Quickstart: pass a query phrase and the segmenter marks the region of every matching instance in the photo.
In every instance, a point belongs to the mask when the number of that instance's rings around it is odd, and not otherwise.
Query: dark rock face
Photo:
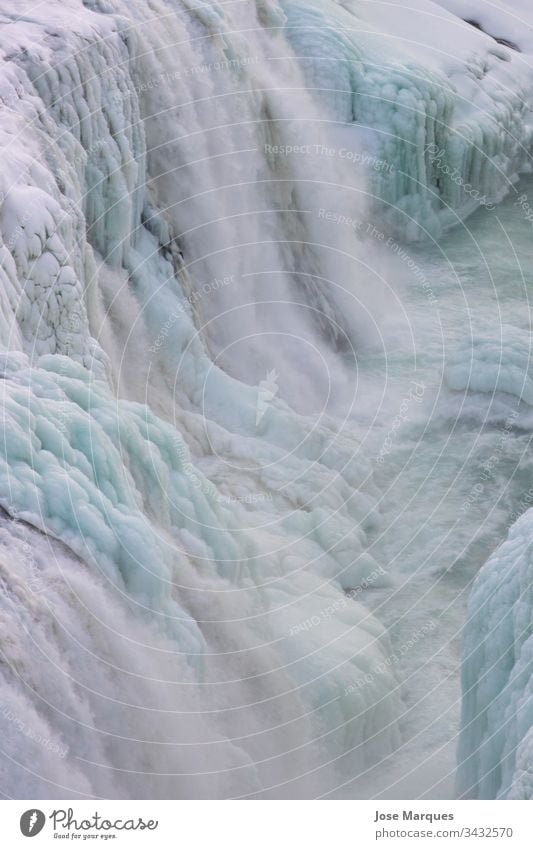
[[[496,36],[486,32],[478,21],[471,19],[465,19],[465,23],[466,23],[483,32],[500,44],[518,52],[522,52],[516,43],[504,38]]]

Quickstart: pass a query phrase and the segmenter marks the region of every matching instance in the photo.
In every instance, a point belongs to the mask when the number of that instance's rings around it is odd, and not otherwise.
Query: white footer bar
[[[1,845],[7,847],[31,846],[37,848],[70,844],[121,847],[167,847],[190,849],[215,849],[219,846],[232,849],[350,849],[402,847],[425,849],[431,847],[503,847],[511,849],[531,849],[533,845],[532,829],[533,803],[528,801],[390,802],[362,801],[46,801],[0,801],[0,823]]]

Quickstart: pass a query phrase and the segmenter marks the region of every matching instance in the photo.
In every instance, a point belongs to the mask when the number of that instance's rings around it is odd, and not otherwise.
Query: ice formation
[[[523,402],[529,406],[533,406],[533,383],[530,375],[531,365],[531,338],[529,333],[517,327],[502,325],[496,337],[494,333],[476,334],[452,355],[448,359],[445,376],[448,385],[452,390],[486,393],[503,393],[509,396],[516,408]]]
[[[503,195],[526,160],[531,72],[523,57],[429,1],[384,12],[365,2],[249,2],[222,6],[197,2],[52,1],[39,8],[27,0],[1,8],[0,306],[2,449],[0,465],[2,633],[2,791],[14,797],[320,796],[391,751],[399,740],[400,695],[387,634],[355,588],[387,580],[387,569],[366,550],[367,536],[380,522],[371,461],[347,422],[346,387],[352,385],[356,348],[379,342],[387,292],[379,278],[379,251],[343,222],[356,222],[370,203],[391,229],[416,238],[421,221],[432,233]],[[440,17],[430,44],[413,43],[411,14]],[[452,363],[447,375],[451,388],[468,385]],[[323,221],[331,223],[332,245],[322,245]],[[518,391],[512,355],[507,370],[514,394]],[[289,366],[303,345],[310,355]],[[444,48],[453,29],[454,57]],[[366,687],[349,686],[367,674]],[[387,66],[379,57],[387,40]]]
[[[256,197],[255,182],[270,174],[266,155],[251,157],[247,173],[239,149],[268,142],[253,125],[258,110],[270,109],[283,130],[284,96],[260,94],[273,80],[260,67],[269,38],[266,32],[247,44],[214,7],[161,7],[146,35],[112,7],[93,12],[71,2],[67,27],[62,9],[45,22],[20,16],[12,23],[3,83],[5,165],[2,171],[2,363],[3,443],[0,500],[11,521],[4,521],[3,544],[9,555],[3,570],[6,628],[14,638],[5,646],[3,731],[10,767],[2,786],[15,796],[116,795],[178,796],[307,795],[334,783],[335,761],[351,750],[362,764],[389,749],[396,738],[397,695],[392,671],[386,670],[364,690],[348,691],[346,683],[387,658],[385,631],[360,603],[343,595],[374,570],[381,581],[384,573],[364,550],[365,530],[376,521],[370,467],[354,442],[323,416],[316,421],[297,414],[271,392],[258,418],[257,388],[237,382],[210,360],[207,304],[217,315],[222,294],[229,313],[244,275],[256,269],[254,252],[231,255],[233,239],[262,244],[264,266],[321,270],[310,249],[308,257],[263,236],[277,233],[277,203],[299,214],[290,172],[280,179],[279,197]],[[350,309],[325,300],[315,285],[315,316],[296,318],[310,339],[319,325],[334,340]],[[236,135],[224,98],[235,91],[251,127]],[[308,623],[329,608],[328,651]],[[296,300],[280,272],[268,291],[272,299]],[[49,743],[17,753],[26,728]],[[245,205],[265,204],[255,234]],[[210,230],[212,254],[205,256],[204,227],[219,215],[220,226]],[[234,200],[231,184],[249,179],[250,190]],[[241,25],[257,23],[256,10],[250,6]],[[231,204],[237,224],[223,220]],[[209,156],[226,162],[218,174]],[[221,174],[230,188],[215,192]],[[55,666],[59,681],[42,670]]]
[[[317,92],[334,121],[354,124],[353,145],[369,143],[371,152],[371,188],[375,208],[388,227],[411,239],[424,233],[433,235],[461,220],[480,205],[493,205],[507,193],[521,170],[530,170],[529,152],[532,128],[530,114],[531,65],[527,59],[462,20],[473,16],[473,3],[434,3],[420,0],[407,6],[400,0],[385,4],[349,0],[340,4],[327,0],[283,0],[288,17],[289,37],[303,60],[307,81]],[[511,34],[530,53],[533,37],[527,8],[517,9],[516,17],[509,14],[508,7],[490,5],[492,10],[479,18],[490,20],[493,31],[508,33],[510,19],[515,25]]]
[[[532,638],[531,543],[533,512],[529,509],[511,528],[508,538],[494,554],[478,575],[470,600],[463,663],[463,705],[462,728],[458,756],[458,794],[467,798],[499,798],[531,799],[533,792],[533,760],[532,737],[533,711]]]

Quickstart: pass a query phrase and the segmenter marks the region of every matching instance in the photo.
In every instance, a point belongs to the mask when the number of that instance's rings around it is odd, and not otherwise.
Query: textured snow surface
[[[371,201],[390,229],[416,239],[420,222],[434,234],[484,203],[500,200],[526,161],[532,77],[524,35],[523,53],[514,52],[432,3],[403,4],[266,2],[214,5],[184,2],[67,2],[0,6],[0,300],[1,456],[0,463],[2,632],[2,792],[17,798],[298,796],[321,795],[394,750],[399,740],[400,695],[386,630],[365,605],[365,587],[387,584],[387,568],[364,549],[381,520],[371,461],[350,425],[342,401],[354,380],[355,347],[376,345],[383,311],[378,252],[346,227],[336,227],[333,246],[320,251],[321,221],[308,210],[327,206],[339,185],[349,189],[333,208],[353,221]],[[519,384],[528,342],[518,335],[510,341],[503,373],[490,341],[481,338],[469,373],[452,361],[446,374],[450,389],[511,393],[532,404],[533,387]],[[314,147],[305,158],[275,153],[280,148],[310,143],[369,156],[366,180],[342,156],[326,157]],[[527,794],[527,739],[517,754],[516,794]],[[321,285],[342,275],[356,256],[361,273],[345,287]],[[417,42],[415,20],[437,14],[440,22]],[[245,348],[234,347],[234,335],[244,326],[252,337]],[[303,344],[310,356],[290,369]],[[504,751],[522,731],[513,725]],[[331,367],[342,350],[347,368]]]

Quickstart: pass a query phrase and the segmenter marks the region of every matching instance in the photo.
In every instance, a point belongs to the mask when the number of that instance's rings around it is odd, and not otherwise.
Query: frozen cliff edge
[[[498,798],[529,799],[533,797],[533,742],[531,729],[533,724],[533,601],[532,572],[533,510],[528,510],[512,527],[506,540],[484,566],[477,577],[469,602],[469,613],[465,634],[462,680],[463,684],[462,728],[458,752],[458,796],[469,798]]]
[[[478,573],[469,600],[467,619],[464,630],[462,670],[462,706],[461,729],[457,755],[457,793],[460,798],[533,798],[533,792],[533,601],[532,576],[533,512],[530,508],[533,494],[524,474],[524,489],[511,520],[507,538],[497,549]],[[533,396],[531,378],[531,335],[528,331],[502,324],[498,341],[489,333],[479,333],[458,349],[448,362],[444,377],[450,389],[469,394],[484,409],[483,399],[496,400],[494,421],[500,426],[500,450],[504,450],[505,441],[512,427],[523,428],[524,438],[530,433]],[[519,465],[514,471],[518,480],[522,472]]]
[[[457,225],[482,204],[491,208],[511,190],[521,171],[531,171],[530,153],[532,136],[533,28],[531,9],[524,4],[473,3],[456,0],[374,3],[363,0],[282,0],[288,17],[287,34],[304,66],[309,87],[316,92],[332,120],[355,129],[351,139],[367,138],[372,178],[370,188],[376,213],[389,228],[405,237],[437,236],[442,229]],[[339,149],[350,147],[350,133],[339,139]]]

